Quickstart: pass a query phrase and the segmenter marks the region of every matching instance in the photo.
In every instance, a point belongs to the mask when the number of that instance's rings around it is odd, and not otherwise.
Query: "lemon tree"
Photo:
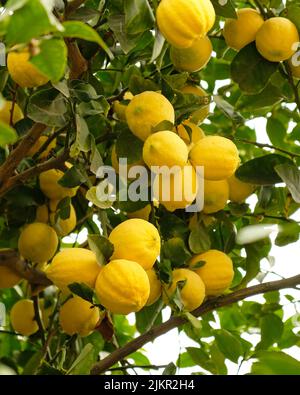
[[[299,275],[300,197],[300,6],[298,0],[219,1],[215,0],[72,0],[56,1],[34,0],[3,0],[0,12],[0,41],[6,51],[0,69],[0,372],[35,375],[105,374],[179,374],[183,372],[218,375],[235,374],[300,374]],[[164,352],[152,345],[161,362],[156,366],[145,346],[164,334]],[[175,345],[169,332],[177,327],[179,332]]]

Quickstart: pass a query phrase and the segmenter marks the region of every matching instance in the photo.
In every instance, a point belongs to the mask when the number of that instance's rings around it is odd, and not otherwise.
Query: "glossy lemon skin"
[[[203,212],[206,214],[210,214],[215,213],[225,208],[228,200],[229,200],[229,188],[227,180],[212,181],[208,180],[204,180],[204,203]]]
[[[5,101],[4,105],[3,106],[0,110],[0,120],[5,123],[9,125],[10,123],[11,116],[11,112],[13,105],[12,101]],[[17,103],[14,104],[12,122],[13,125],[24,118],[23,112]]]
[[[12,308],[10,314],[10,320],[12,327],[14,331],[24,336],[30,336],[38,331],[38,325],[34,318],[35,318],[35,314],[33,301],[28,299],[24,299],[17,302]]]
[[[0,289],[12,288],[20,282],[22,278],[14,271],[8,267],[4,266],[0,266]]]
[[[162,286],[160,281],[154,269],[153,268],[151,269],[146,271],[149,280],[150,288],[150,292],[146,305],[149,306],[155,303],[160,297],[162,293]]]

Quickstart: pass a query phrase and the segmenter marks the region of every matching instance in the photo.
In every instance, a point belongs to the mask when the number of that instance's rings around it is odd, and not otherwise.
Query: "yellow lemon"
[[[206,214],[210,214],[224,209],[229,199],[229,188],[227,180],[214,181],[204,180],[204,203],[203,212]]]
[[[48,207],[45,203],[44,205],[38,206],[36,212],[36,217],[35,221],[37,222],[44,223],[48,223],[49,219],[49,212]]]
[[[203,122],[205,118],[209,115],[210,109],[210,108],[209,104],[202,106],[191,114],[190,119],[193,123],[198,124]],[[202,97],[208,96],[206,92],[200,86],[186,85],[181,90],[182,93],[187,94],[191,94]]]
[[[159,93],[151,91],[146,91],[133,97],[126,109],[126,117],[128,125],[133,134],[142,140],[145,141],[152,132],[154,127],[164,121],[168,121],[174,124],[175,118],[175,114],[173,106],[164,96]]]
[[[170,167],[174,166],[178,166],[182,167],[187,163],[188,157],[188,149],[184,141],[175,133],[171,131],[162,131],[153,134],[148,137],[144,144],[143,149],[143,159],[147,166],[154,172],[158,172],[152,167],[157,167],[166,166]]]
[[[10,321],[13,328],[16,332],[24,336],[30,336],[38,331],[38,325],[35,320],[35,316],[34,305],[32,300],[25,299],[17,302],[12,308],[10,314]]]
[[[94,288],[97,277],[102,267],[97,262],[96,256],[92,251],[81,248],[69,248],[58,253],[53,259],[51,264],[47,266],[46,274],[49,279],[61,290],[65,293],[69,293],[70,291],[68,285],[76,282],[85,284],[92,288]]]
[[[11,288],[18,284],[21,280],[22,279],[14,270],[9,268],[9,267],[4,266],[0,266],[0,289]]]
[[[247,183],[241,181],[233,175],[227,180],[229,185],[229,198],[232,202],[241,203],[245,201],[250,195],[252,195],[256,187],[255,185]]]
[[[44,223],[35,222],[26,226],[22,231],[19,238],[18,242],[18,246],[21,257],[22,256],[26,259],[34,263],[43,263],[49,261],[54,255],[57,249],[58,245],[58,239],[55,231],[51,227]]]
[[[175,69],[179,71],[194,72],[198,71],[205,67],[210,60],[213,49],[212,44],[209,38],[206,36],[198,38],[194,41],[190,47],[186,48],[177,48],[172,46],[170,50],[170,57]]]
[[[238,51],[255,40],[257,32],[263,24],[264,20],[260,13],[256,10],[251,8],[243,8],[238,10],[237,11],[237,19],[226,19],[223,31],[223,35],[228,46]]]
[[[194,271],[201,277],[201,278],[205,285],[206,295],[211,296],[217,296],[221,294],[231,285],[233,278],[234,274],[232,261],[229,256],[222,252],[217,250],[210,250],[202,254],[197,255],[192,258],[190,262],[191,268],[201,262],[205,262],[205,264]]]
[[[77,218],[75,210],[72,204],[70,206],[70,214],[68,218],[64,219],[63,219],[59,217],[57,221],[56,220],[56,213],[54,212],[53,211],[50,215],[50,222],[53,227],[56,231],[59,237],[63,237],[66,236],[72,232],[76,226],[77,222]]]
[[[150,286],[150,292],[146,305],[149,306],[155,303],[160,297],[162,293],[162,286],[160,281],[154,269],[153,268],[151,269],[146,271],[148,278]]]
[[[133,261],[122,259],[116,259],[105,265],[98,276],[95,289],[101,304],[107,309],[113,313],[118,314],[127,314],[141,310],[146,305],[150,292],[150,284],[145,270],[137,263]]]
[[[131,212],[127,213],[127,217],[130,219],[139,218],[137,219],[142,219],[146,221],[150,220],[149,219],[149,216],[151,212],[151,205],[149,204],[147,205],[141,209],[134,212]]]
[[[190,160],[193,166],[204,166],[204,178],[208,180],[221,180],[229,178],[234,174],[240,162],[238,149],[232,141],[226,138],[218,136],[207,136],[197,142],[190,152]]]
[[[49,78],[42,74],[30,61],[30,54],[28,50],[24,50],[19,52],[15,51],[9,53],[7,57],[7,65],[9,73],[11,77],[17,84],[23,88],[31,88],[40,86],[46,84],[49,80]]]
[[[160,236],[154,225],[142,219],[130,219],[123,222],[113,229],[109,236],[109,240],[114,246],[114,251],[111,259],[127,259],[138,263],[146,270],[151,269],[160,253]]]
[[[174,46],[180,48],[189,48],[197,38],[205,36],[213,26],[215,21],[215,10],[210,0],[162,0],[157,8],[156,15],[157,23],[160,31],[167,41]]]
[[[52,169],[41,173],[39,177],[40,187],[45,196],[46,196],[50,199],[55,200],[62,200],[63,198],[68,196],[71,197],[75,196],[77,191],[78,187],[72,188],[67,188],[62,186],[57,182],[62,178],[64,174],[62,171],[56,169]]]
[[[293,77],[300,79],[300,60],[298,56],[297,55],[295,59],[293,59],[293,56],[290,60],[289,58],[289,64]]]
[[[5,101],[5,102],[3,106],[0,110],[0,120],[5,123],[9,125],[10,124],[11,114],[13,103],[12,101]],[[20,108],[16,102],[14,105],[12,123],[13,125],[19,121],[24,118],[22,110]]]
[[[67,301],[60,309],[59,316],[59,321],[63,331],[67,334],[71,336],[77,334],[83,337],[88,336],[96,327],[100,320],[100,316],[99,309],[95,307],[89,302],[79,297],[75,296]]]
[[[195,199],[197,194],[198,188],[197,175],[195,169],[189,164],[175,172],[161,173],[156,175],[153,184],[153,192],[154,198],[158,200],[167,210],[172,212],[178,209],[183,209],[189,206]]]
[[[126,115],[125,115],[127,104],[125,104],[123,103],[118,100],[117,100],[113,102],[113,110],[119,120],[126,121]],[[130,92],[126,92],[124,95],[123,101],[124,100],[132,100],[133,96],[134,95]]]
[[[288,19],[281,17],[274,17],[265,21],[257,33],[256,38],[256,46],[261,55],[266,59],[272,62],[279,62],[287,60],[297,51],[299,45],[297,45],[300,40],[298,31],[295,25]]]
[[[38,140],[36,142],[31,148],[28,153],[27,156],[34,156],[40,149],[48,139],[48,136],[40,136]],[[39,156],[40,159],[44,159],[48,157],[50,153],[56,146],[56,139],[55,139],[51,141],[51,142],[47,147]]]
[[[178,134],[190,148],[196,143],[200,140],[205,137],[205,135],[203,131],[200,127],[188,120],[184,120],[181,124],[177,126],[177,132]]]
[[[170,304],[170,301],[173,296],[175,292],[178,286],[180,290],[180,295],[183,306],[186,311],[192,311],[199,307],[203,303],[205,296],[205,286],[203,282],[199,276],[191,270],[183,268],[175,269],[172,273],[172,281],[170,285],[165,285],[163,292],[163,298],[166,304]]]

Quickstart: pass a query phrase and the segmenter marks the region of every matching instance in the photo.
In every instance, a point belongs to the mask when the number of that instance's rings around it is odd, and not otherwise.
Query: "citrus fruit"
[[[11,101],[5,101],[5,102],[3,106],[0,110],[0,121],[1,121],[9,125],[10,124],[12,105],[13,107],[13,102]],[[12,123],[13,125],[19,121],[24,118],[22,110],[20,108],[16,102],[14,105]]]
[[[36,215],[35,222],[46,223],[48,223],[49,219],[49,212],[48,207],[45,203],[44,205],[38,206],[36,211]]]
[[[194,256],[190,261],[190,268],[196,267],[200,263],[204,263],[204,265],[198,268],[194,269],[196,273],[200,276],[205,285],[206,295],[211,296],[217,296],[221,294],[230,286],[233,279],[234,274],[232,261],[229,256],[222,252],[217,250],[210,250],[204,253]]]
[[[135,95],[126,108],[126,119],[129,127],[133,134],[142,140],[145,141],[148,136],[152,133],[154,127],[164,121],[168,121],[174,124],[175,118],[175,113],[172,105],[162,94],[152,91],[145,91],[145,92]]]
[[[234,175],[227,179],[229,186],[229,198],[232,202],[241,203],[245,201],[254,191],[256,187],[255,185],[243,182],[242,182]]]
[[[12,308],[10,314],[10,321],[14,331],[24,336],[30,336],[38,331],[38,325],[35,319],[35,314],[33,301],[28,299],[24,299],[17,302]]]
[[[205,137],[205,135],[203,131],[200,127],[188,120],[184,120],[181,124],[177,126],[177,132],[178,134],[190,148],[198,141]]]
[[[62,171],[56,169],[52,169],[41,173],[39,177],[40,187],[45,196],[46,196],[50,199],[55,200],[62,200],[63,198],[68,196],[71,197],[75,196],[77,191],[78,187],[72,188],[67,188],[62,186],[57,182],[62,178],[64,174]]]
[[[215,181],[204,180],[204,203],[203,212],[206,214],[210,214],[224,209],[229,199],[229,188],[227,180],[223,180]]]
[[[117,100],[113,102],[113,110],[119,120],[126,121],[126,117],[125,112],[126,112],[126,108],[128,104],[123,103],[118,100]],[[131,92],[127,91],[124,95],[123,100],[129,100],[129,101],[133,98],[133,94]]]
[[[127,213],[127,217],[130,219],[139,218],[137,219],[142,219],[147,221],[149,220],[149,216],[151,212],[151,206],[152,205],[148,204],[146,206],[141,209],[138,210],[133,212],[129,212]]]
[[[200,108],[192,113],[189,120],[196,124],[202,123],[204,120],[209,114],[210,108],[209,104],[205,105],[201,106],[199,105]],[[192,94],[197,96],[204,97],[208,96],[204,89],[203,89],[199,86],[189,85],[185,85],[181,90],[182,93],[187,94]]]
[[[150,292],[150,284],[145,270],[136,262],[124,259],[113,260],[103,267],[97,279],[95,289],[101,304],[112,313],[119,314],[127,314],[141,310],[147,302]]]
[[[58,245],[58,239],[56,233],[53,228],[44,223],[35,222],[26,226],[22,231],[19,238],[18,243],[18,248],[21,256],[26,259],[34,263],[43,263],[49,261],[54,255],[57,249]]]
[[[18,284],[21,280],[22,279],[18,274],[17,272],[10,268],[5,266],[0,266],[0,289],[11,288]]]
[[[66,236],[72,232],[76,226],[77,222],[77,219],[75,210],[72,204],[70,204],[70,213],[68,218],[64,219],[60,218],[56,219],[56,213],[55,211],[51,213],[50,214],[50,223],[56,231],[59,237],[63,237]],[[56,211],[56,206],[55,209]]]
[[[148,278],[150,286],[150,292],[146,305],[149,306],[155,303],[160,297],[162,293],[162,286],[160,281],[154,269],[153,268],[151,269],[146,271]]]
[[[291,72],[294,78],[300,79],[300,61],[299,57],[296,56],[296,57],[294,60],[293,57],[290,59],[289,60],[289,66],[291,70]]]
[[[27,156],[34,156],[40,149],[48,139],[50,137],[46,136],[40,136],[39,138],[31,148],[28,153]],[[40,159],[44,159],[48,157],[50,153],[56,146],[56,139],[53,139],[49,145],[47,147],[39,156]]]

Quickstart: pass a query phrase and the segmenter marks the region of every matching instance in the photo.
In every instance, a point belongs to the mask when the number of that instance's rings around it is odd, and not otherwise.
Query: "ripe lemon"
[[[7,57],[7,65],[9,73],[11,77],[17,84],[23,88],[31,88],[40,86],[46,84],[49,80],[49,78],[42,74],[34,65],[30,63],[30,54],[28,50],[24,50],[20,52],[13,51],[9,53]]]
[[[160,236],[154,225],[142,219],[130,219],[123,222],[113,229],[109,236],[109,240],[114,246],[114,251],[111,259],[127,259],[138,263],[146,270],[151,269],[160,253]]]
[[[175,69],[179,71],[194,72],[198,71],[205,67],[210,60],[213,49],[212,44],[209,38],[206,36],[198,38],[193,42],[191,47],[185,48],[177,48],[172,46],[170,50],[170,57]]]
[[[54,212],[50,213],[50,223],[56,231],[59,237],[63,237],[66,236],[72,232],[76,226],[77,222],[77,218],[75,210],[72,204],[70,206],[70,214],[68,218],[64,219],[63,219],[59,217],[57,221],[56,218],[56,212]]]
[[[4,105],[3,106],[0,110],[0,120],[5,123],[9,125],[10,124],[12,105],[13,107],[13,102],[9,101],[5,101]],[[24,118],[22,110],[20,108],[16,102],[14,106],[12,122],[13,125],[19,121]]]
[[[67,301],[60,309],[59,316],[59,321],[63,331],[67,334],[71,336],[77,334],[83,337],[88,336],[95,328],[100,320],[100,316],[99,309],[95,307],[89,302],[79,297],[75,296]]]
[[[134,212],[127,213],[127,217],[130,219],[139,218],[137,219],[142,219],[146,221],[150,220],[149,219],[149,216],[151,212],[151,205],[149,204],[147,205],[141,209]]]
[[[210,109],[209,103],[208,105],[204,105],[202,106],[197,110],[192,113],[189,120],[196,124],[199,124],[203,122],[205,118],[209,115]],[[182,93],[187,94],[191,94],[202,97],[208,96],[206,92],[200,86],[186,85],[181,90]]]
[[[155,303],[160,297],[162,293],[162,286],[160,281],[154,269],[153,268],[151,269],[146,271],[148,278],[150,286],[150,292],[146,305],[149,306]]]
[[[196,143],[200,140],[205,137],[205,135],[203,131],[200,127],[188,120],[184,120],[181,124],[177,126],[177,132],[178,134],[190,148]]]
[[[206,214],[210,214],[224,209],[229,199],[229,188],[227,180],[214,181],[204,180],[204,203],[203,212]]]
[[[289,58],[289,64],[293,77],[300,79],[300,66],[299,57],[296,56],[296,59],[293,59],[293,56],[290,60]]]
[[[123,259],[116,259],[104,266],[97,279],[95,289],[101,304],[107,309],[113,313],[118,314],[124,314],[124,315],[141,310],[146,305],[150,292],[150,284],[145,270],[136,262]]]
[[[162,0],[157,8],[156,15],[157,22],[159,29],[168,42],[174,46],[180,48],[189,48],[197,38],[205,36],[213,26],[215,21],[215,10],[210,0]]]
[[[49,219],[49,212],[48,207],[45,203],[44,205],[38,206],[36,212],[36,217],[35,221],[37,222],[44,223],[48,223]]]
[[[127,104],[125,104],[123,103],[118,100],[117,100],[113,102],[113,110],[119,120],[126,121],[126,117],[125,112],[126,112]],[[134,95],[130,92],[126,92],[123,99],[126,100],[132,100],[133,96]]]
[[[92,288],[94,288],[97,277],[101,269],[100,265],[97,262],[96,255],[92,251],[81,248],[69,248],[58,253],[53,259],[51,264],[47,266],[46,275],[62,292],[66,293],[70,292],[68,285],[76,282],[85,284]]]
[[[288,19],[281,17],[274,17],[265,21],[257,33],[256,38],[256,46],[261,55],[266,59],[272,62],[279,62],[287,60],[296,52],[298,48],[297,44],[300,40],[298,31],[295,25]]]
[[[4,266],[0,266],[0,289],[11,288],[18,284],[21,280],[22,279],[14,270],[9,268],[9,267]]]
[[[184,141],[175,133],[171,131],[163,131],[152,134],[148,137],[144,144],[143,149],[143,159],[147,166],[154,172],[156,172],[153,167],[169,166],[167,167],[178,166],[182,167],[187,163],[188,157],[188,149]]]
[[[13,328],[16,332],[24,336],[30,336],[38,331],[38,325],[35,319],[35,314],[33,301],[28,299],[24,299],[17,302],[12,308],[10,314],[10,321]]]
[[[229,185],[229,198],[232,202],[241,203],[245,201],[254,191],[256,187],[255,185],[247,183],[241,181],[233,175],[227,180]]]
[[[204,282],[206,291],[206,295],[211,296],[217,296],[221,294],[230,286],[233,279],[234,274],[232,261],[229,256],[222,252],[217,250],[210,250],[202,254],[197,255],[192,258],[190,262],[191,268],[201,261],[205,262],[204,266],[194,270],[199,275]]]
[[[32,146],[27,155],[30,156],[34,156],[40,149],[48,139],[48,136],[40,136],[39,138],[33,146]],[[51,141],[51,142],[47,147],[39,156],[40,159],[44,159],[48,157],[50,153],[56,146],[56,139],[55,139]]]
[[[171,172],[164,174],[156,174],[153,184],[153,192],[154,198],[158,200],[167,210],[172,212],[178,209],[184,209],[190,205],[195,199],[197,194],[198,188],[197,175],[195,169],[189,164],[188,164],[175,173]]]
[[[222,180],[231,177],[235,172],[240,162],[238,149],[232,141],[226,138],[218,136],[207,136],[197,142],[190,152],[190,160],[193,166],[204,166],[204,178],[208,180]]]
[[[142,140],[145,141],[152,132],[154,127],[164,121],[168,121],[174,124],[175,118],[175,114],[173,106],[164,96],[159,93],[151,91],[146,91],[133,97],[126,109],[126,119],[129,127],[133,134]]]
[[[199,307],[203,303],[205,296],[205,286],[203,282],[199,276],[191,270],[183,268],[175,269],[172,274],[172,281],[170,285],[165,285],[163,292],[163,299],[166,304],[170,304],[170,301],[176,290],[176,287],[179,286],[180,292],[181,300],[186,311],[192,311]]]
[[[68,196],[71,197],[75,196],[77,191],[78,187],[72,188],[67,188],[62,186],[57,182],[62,178],[64,174],[62,171],[56,169],[52,169],[41,173],[39,177],[40,187],[45,196],[46,196],[50,199],[55,200],[62,200],[63,198]]]
[[[18,241],[18,246],[21,257],[22,256],[26,259],[34,263],[43,263],[49,261],[54,255],[57,249],[58,245],[58,239],[55,231],[51,227],[44,223],[35,222],[26,226],[22,231]]]
[[[251,8],[243,8],[238,10],[237,11],[237,19],[226,19],[223,31],[223,35],[228,46],[238,51],[255,40],[257,32],[263,24],[264,20],[260,13],[256,10]]]

